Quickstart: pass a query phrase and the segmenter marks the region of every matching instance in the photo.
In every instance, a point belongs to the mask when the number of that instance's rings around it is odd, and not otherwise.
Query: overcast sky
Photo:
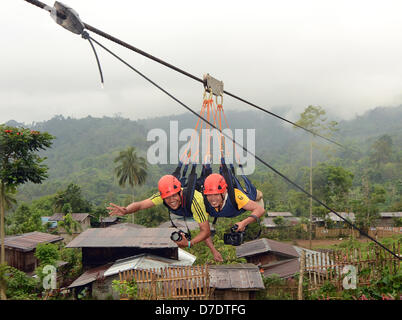
[[[264,1],[210,0],[198,1],[180,0],[160,1],[62,0],[78,12],[83,21],[199,77],[207,72],[224,81],[226,90],[268,109],[283,106],[291,107],[291,112],[285,115],[294,121],[307,105],[320,105],[329,112],[348,119],[378,106],[394,106],[402,104],[402,1],[350,1],[300,0]],[[25,123],[47,120],[58,114],[79,118],[89,116],[97,117],[118,115],[132,119],[186,112],[180,106],[98,47],[97,48],[105,78],[105,88],[101,87],[95,58],[88,42],[57,25],[46,12],[22,0],[2,0],[1,4],[0,115],[0,123],[13,119]],[[113,50],[142,72],[194,109],[201,109],[203,88],[201,84],[96,35],[90,35]],[[250,108],[227,96],[224,100],[225,111]],[[48,6],[54,3],[43,0]]]

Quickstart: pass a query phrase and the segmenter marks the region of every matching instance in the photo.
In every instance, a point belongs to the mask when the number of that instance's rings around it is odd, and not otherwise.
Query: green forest
[[[308,191],[310,166],[310,147],[312,147],[312,162],[313,194],[328,205],[341,212],[352,211],[362,215],[358,221],[361,225],[368,224],[367,213],[372,220],[379,211],[402,211],[402,106],[390,108],[379,107],[351,120],[331,119],[323,107],[319,120],[320,128],[330,123],[333,127],[330,137],[345,147],[340,147],[270,116],[256,112],[235,111],[225,110],[230,128],[255,128],[256,155]],[[117,116],[99,118],[89,117],[80,119],[64,118],[61,114],[41,123],[24,124],[11,120],[6,125],[16,127],[23,127],[51,134],[54,138],[52,146],[39,153],[48,167],[48,177],[40,184],[27,183],[20,186],[16,192],[10,194],[11,202],[7,212],[8,233],[27,232],[18,221],[26,221],[23,217],[29,215],[39,223],[40,216],[52,215],[55,211],[90,212],[95,217],[107,214],[105,207],[111,202],[125,206],[132,201],[146,198],[156,191],[157,181],[162,175],[172,173],[176,164],[162,165],[146,165],[146,179],[133,187],[119,183],[115,173],[116,164],[114,160],[124,150],[133,146],[137,155],[146,159],[147,148],[154,142],[146,140],[150,129],[159,128],[168,131],[170,121],[178,121],[179,129],[195,127],[196,119],[191,113],[171,116],[134,121]],[[263,192],[266,209],[273,211],[289,211],[299,217],[309,217],[309,198],[256,160],[256,170],[250,177],[258,189]],[[165,208],[153,208],[137,215],[136,222],[149,226],[155,226],[168,219]],[[327,210],[314,203],[313,216],[323,216]],[[276,114],[285,114],[286,110],[277,109]]]

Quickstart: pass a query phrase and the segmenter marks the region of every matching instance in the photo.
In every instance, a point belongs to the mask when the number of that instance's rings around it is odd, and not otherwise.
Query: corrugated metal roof
[[[184,222],[183,220],[176,219],[172,219],[173,223],[179,228],[185,231],[187,230],[186,226],[186,222],[188,227],[191,230],[198,230],[199,228],[199,224],[195,221],[188,221]],[[158,226],[160,227],[158,228],[171,228],[172,226],[171,221],[167,221]]]
[[[69,243],[66,247],[71,248],[94,247],[127,247],[150,248],[175,248],[178,246],[170,238],[171,233],[176,229],[166,228],[142,228],[144,229],[125,227],[115,228],[109,227],[107,228],[94,228],[88,229],[79,235]]]
[[[112,225],[108,226],[108,228],[123,228],[127,227],[132,228],[146,228],[145,226],[137,224],[129,223],[119,223]]]
[[[268,228],[272,228],[277,227],[277,223],[276,225],[274,221],[275,218],[270,217],[268,218],[264,218],[262,223],[263,223],[264,226]],[[286,222],[290,224],[290,225],[294,225],[300,222],[300,218],[296,217],[287,217],[283,220]]]
[[[192,266],[197,257],[188,253],[181,249],[179,249],[179,260],[170,259],[150,254],[140,254],[135,256],[117,260],[113,263],[109,263],[99,267],[88,270],[73,282],[68,288],[71,288],[84,285],[92,282],[101,277],[107,277],[115,275],[122,271],[137,269],[158,269],[170,266]]]
[[[74,221],[75,220],[81,222],[86,219],[89,215],[88,213],[71,213],[71,215]],[[61,213],[55,213],[53,216],[49,217],[49,221],[60,221],[64,220],[64,218],[65,214]]]
[[[268,212],[268,217],[280,217],[278,216],[287,217],[291,217],[294,215],[290,212]]]
[[[259,239],[247,242],[241,245],[236,247],[236,253],[237,257],[245,257],[254,255],[266,252],[274,252],[292,257],[297,257],[299,256],[297,252],[292,245],[280,242],[265,238],[261,238],[263,239]]]
[[[402,212],[382,212],[378,214],[380,215],[380,217],[384,218],[401,217],[402,217]]]
[[[252,290],[264,289],[264,286],[259,269],[256,265],[252,264],[238,264],[236,265],[217,265],[209,266],[210,287],[218,289]]]
[[[353,222],[354,220],[355,222],[355,216],[353,212],[348,213],[346,212],[339,212],[337,213],[345,219],[348,219]],[[331,219],[333,221],[338,222],[345,221],[339,217],[334,213],[333,212],[329,212],[327,215],[327,218]]]
[[[284,260],[272,263],[266,265],[260,266],[264,271],[264,276],[268,276],[273,274],[277,274],[282,278],[288,278],[293,276],[300,271],[300,258],[302,251],[305,251],[306,269],[309,270],[309,267],[313,265],[316,267],[323,265],[332,265],[329,258],[328,254],[318,252],[318,251],[311,250],[295,246],[293,246],[297,252],[299,256],[298,258]],[[319,270],[315,269],[312,271],[324,273],[326,269]],[[312,257],[314,254],[314,258]]]
[[[118,273],[122,271],[136,269],[157,269],[164,268],[170,266],[191,266],[197,258],[189,253],[185,254],[180,254],[180,251],[183,252],[185,251],[179,248],[179,260],[170,259],[150,254],[142,254],[118,260],[105,272],[104,276],[110,276]]]
[[[25,252],[34,250],[39,243],[50,243],[57,242],[63,240],[63,237],[46,233],[38,232],[33,232],[15,236],[9,236],[5,237],[5,248],[16,249]]]
[[[104,272],[109,269],[112,264],[113,263],[110,263],[105,265],[101,266],[88,270],[85,272],[72,283],[70,285],[68,288],[71,288],[85,285],[94,281],[104,276]]]
[[[276,274],[281,278],[287,278],[292,277],[297,273],[300,271],[300,262],[298,258],[294,258],[294,259],[283,260],[278,262],[262,266],[261,267],[264,271],[264,276],[270,276],[274,274]]]

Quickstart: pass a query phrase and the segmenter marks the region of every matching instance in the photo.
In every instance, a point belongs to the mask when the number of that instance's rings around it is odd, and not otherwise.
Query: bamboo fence
[[[171,299],[178,300],[203,300],[208,299],[211,293],[209,284],[208,265],[198,266],[168,267],[157,269],[128,270],[119,273],[119,278],[121,282],[134,279],[137,285],[137,299],[142,300],[167,300]]]
[[[348,273],[343,272],[345,266],[351,266],[355,268],[356,272],[356,286],[368,286],[374,281],[379,280],[382,275],[382,272],[385,268],[390,274],[394,274],[400,269],[400,260],[386,251],[378,247],[369,247],[365,250],[361,250],[360,248],[356,248],[324,252],[320,252],[316,254],[306,253],[304,268],[304,276],[307,277],[309,285],[307,289],[311,291],[319,289],[324,283],[329,282],[336,286],[339,291],[344,290],[344,280]],[[400,242],[398,245],[394,244],[388,248],[400,256]]]

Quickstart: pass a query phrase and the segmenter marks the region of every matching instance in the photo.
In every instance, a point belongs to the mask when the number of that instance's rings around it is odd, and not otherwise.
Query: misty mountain
[[[49,178],[41,185],[28,184],[21,187],[18,197],[26,201],[64,189],[69,183],[74,182],[81,186],[84,194],[90,200],[100,204],[108,194],[111,198],[131,195],[130,188],[121,189],[117,184],[114,174],[114,159],[120,151],[130,146],[135,146],[140,156],[146,157],[147,150],[154,141],[147,141],[147,135],[150,130],[160,128],[169,134],[170,121],[178,121],[179,130],[195,127],[197,119],[193,114],[182,114],[135,121],[118,117],[93,118],[89,116],[81,119],[65,118],[59,115],[47,121],[27,125],[11,120],[6,124],[14,126],[24,126],[36,130],[48,132],[56,137],[52,147],[40,154],[47,157],[46,163],[49,168]],[[259,111],[226,111],[227,120],[231,129],[255,129],[256,154],[269,163],[279,168],[293,166],[295,170],[308,164],[307,150],[309,134],[300,129],[295,129],[289,124]],[[362,150],[362,155],[366,154],[374,140],[384,134],[392,136],[395,150],[401,150],[402,142],[402,106],[391,108],[383,108],[379,107],[351,120],[339,121],[339,131],[333,139],[342,144]],[[149,165],[147,183],[141,187],[135,187],[137,196],[148,192],[150,188],[155,189],[156,183],[161,175],[172,172],[174,165]],[[337,156],[343,158],[347,152],[336,146],[334,148]],[[314,159],[325,160],[325,156],[317,152]],[[315,138],[318,143],[325,145],[331,144],[321,139]]]

